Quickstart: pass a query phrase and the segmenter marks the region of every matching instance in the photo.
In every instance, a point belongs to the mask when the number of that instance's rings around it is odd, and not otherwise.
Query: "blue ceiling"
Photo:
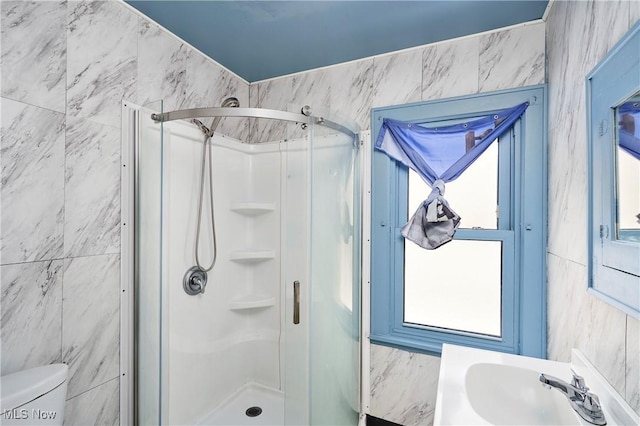
[[[391,1],[214,1],[126,0],[130,5],[229,69],[250,82],[288,74],[490,30],[542,18],[548,0],[486,0],[464,1],[453,0]]]

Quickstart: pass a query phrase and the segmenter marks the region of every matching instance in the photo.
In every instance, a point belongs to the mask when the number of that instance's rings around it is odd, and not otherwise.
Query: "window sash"
[[[499,229],[473,229],[459,228],[456,233],[454,239],[461,240],[490,241],[502,241],[501,326],[501,336],[497,337],[459,330],[451,330],[404,322],[404,239],[399,232],[408,216],[408,180],[409,170],[405,167],[394,163],[396,187],[394,192],[397,196],[394,247],[394,299],[399,302],[393,308],[393,325],[392,333],[398,336],[405,336],[421,342],[423,349],[431,351],[438,350],[442,343],[467,344],[488,349],[515,350],[517,324],[515,308],[516,287],[515,282],[515,232],[511,229],[513,222],[512,217],[514,209],[513,189],[514,185],[513,166],[515,146],[515,132],[513,127],[497,141],[499,145],[498,166],[498,201],[501,212],[498,223]]]
[[[515,253],[514,246],[515,236],[513,231],[499,231],[465,230],[460,235],[456,234],[456,241],[493,241],[502,243],[501,256],[501,319],[500,336],[495,336],[463,330],[447,329],[434,326],[404,322],[404,309],[398,309],[395,323],[406,327],[429,331],[440,334],[443,339],[444,335],[459,336],[465,336],[502,342],[508,346],[513,340],[513,336],[515,319],[513,306],[515,301]],[[404,268],[400,268],[401,277],[399,282],[404,283]],[[397,290],[401,290],[401,300],[404,300],[404,284]]]
[[[513,324],[515,320],[513,309],[513,298],[515,282],[514,251],[515,234],[512,229],[512,215],[514,202],[513,195],[513,170],[515,134],[512,127],[493,143],[498,143],[497,181],[498,207],[500,212],[498,218],[497,229],[485,229],[459,228],[453,240],[484,241],[497,241],[502,242],[501,292],[501,312],[500,337],[492,336],[464,330],[448,329],[433,326],[404,322],[405,286],[404,274],[405,270],[404,242],[401,236],[396,240],[396,244],[400,245],[402,250],[399,255],[402,261],[395,265],[401,270],[396,283],[401,283],[402,291],[401,297],[403,310],[395,314],[401,314],[401,318],[396,318],[395,323],[407,327],[418,328],[429,332],[456,335],[472,336],[481,339],[498,339],[505,342],[513,341]],[[398,223],[395,231],[398,236],[400,229],[404,224],[404,218],[413,213],[408,211],[409,199],[409,170],[402,166],[398,166],[399,194],[406,194],[406,196],[398,200]],[[456,206],[452,204],[454,211]]]

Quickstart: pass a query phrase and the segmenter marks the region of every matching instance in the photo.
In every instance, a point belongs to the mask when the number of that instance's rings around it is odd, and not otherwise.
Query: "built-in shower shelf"
[[[247,296],[233,300],[229,304],[229,309],[234,311],[243,310],[247,310],[265,308],[270,307],[275,305],[276,301],[274,297],[255,295],[251,296]]]
[[[247,216],[256,216],[264,214],[271,212],[275,210],[275,203],[256,203],[248,202],[246,203],[236,203],[231,205],[230,210],[237,213]]]
[[[268,250],[241,250],[239,251],[233,251],[230,256],[230,260],[235,262],[242,263],[256,263],[265,261],[275,258],[275,252]]]

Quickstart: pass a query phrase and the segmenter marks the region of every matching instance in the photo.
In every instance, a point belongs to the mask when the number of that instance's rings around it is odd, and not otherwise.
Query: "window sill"
[[[369,337],[371,343],[392,347],[408,351],[440,356],[442,349],[444,343],[481,349],[490,350],[514,354],[518,354],[517,348],[499,338],[462,333],[458,334],[451,333],[433,332],[431,337],[425,337],[423,330],[412,329],[407,326],[408,330],[399,330],[386,335],[372,334]]]

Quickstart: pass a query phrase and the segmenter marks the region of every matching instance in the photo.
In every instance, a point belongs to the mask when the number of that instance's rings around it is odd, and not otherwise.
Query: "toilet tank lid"
[[[67,379],[68,371],[68,366],[64,364],[52,364],[33,368],[17,372],[0,377],[0,407],[2,410],[9,409],[14,409],[47,393],[61,384]]]

